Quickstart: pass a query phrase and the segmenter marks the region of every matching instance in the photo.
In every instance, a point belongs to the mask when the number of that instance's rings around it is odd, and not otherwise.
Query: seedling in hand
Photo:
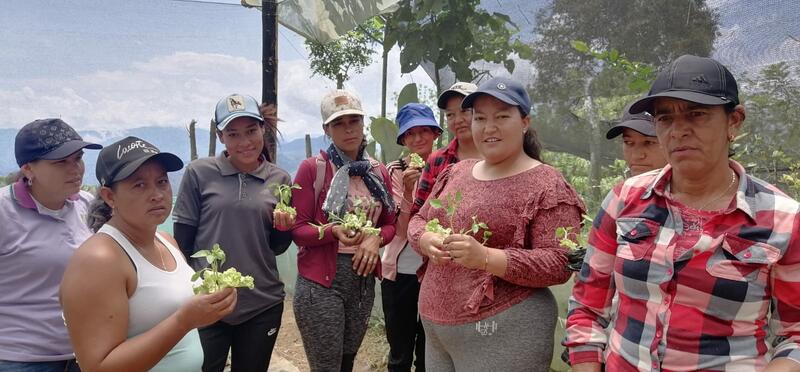
[[[282,184],[277,184],[273,185],[273,194],[278,198],[278,203],[275,208],[275,211],[283,212],[289,214],[293,219],[296,215],[296,212],[295,208],[291,206],[292,190],[297,189],[303,189],[297,184],[290,185]]]
[[[425,164],[425,161],[416,153],[411,153],[409,157],[409,167],[414,168],[420,169],[424,168]]]
[[[195,294],[208,294],[217,292],[225,288],[245,287],[250,289],[254,289],[254,280],[252,276],[244,276],[232,267],[223,272],[219,272],[219,267],[225,262],[226,258],[224,251],[220,248],[219,244],[215,244],[211,250],[202,250],[197,252],[190,257],[195,258],[206,258],[210,266],[197,271],[192,277],[190,281],[195,282],[202,276],[203,279],[201,283],[193,288]]]

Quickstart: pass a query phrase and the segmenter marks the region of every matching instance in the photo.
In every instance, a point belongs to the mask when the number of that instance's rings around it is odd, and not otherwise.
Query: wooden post
[[[262,7],[262,103],[267,104],[277,104],[277,78],[278,68],[277,45],[278,28],[277,17],[277,0],[262,0]],[[265,154],[270,162],[276,163],[277,139],[277,128],[267,124],[264,136],[265,150]]]
[[[215,157],[216,155],[217,132],[216,123],[213,117],[210,121],[210,128],[209,126],[210,133],[208,151],[208,157]]]
[[[188,128],[190,145],[190,158],[192,161],[198,159],[197,147],[196,134],[196,130],[195,132],[197,121],[193,118],[190,123]]]
[[[305,137],[305,145],[306,157],[308,158],[312,157],[312,149],[311,138],[310,134],[306,134]]]

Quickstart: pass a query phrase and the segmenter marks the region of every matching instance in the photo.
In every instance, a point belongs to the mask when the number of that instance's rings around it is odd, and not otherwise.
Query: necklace
[[[161,267],[158,267],[161,269],[168,272],[165,262],[162,251],[163,250],[159,248],[157,241],[154,245],[155,248],[158,252],[161,263]],[[122,233],[132,246],[144,256],[144,253],[142,249],[133,244],[133,241],[126,233],[119,229],[116,229],[121,233]]]
[[[727,193],[735,183],[736,179],[735,173],[732,169],[731,172],[731,181],[724,191],[718,196],[711,200],[705,203],[701,206],[695,209],[701,210],[704,210],[707,206],[715,202],[727,194]]]

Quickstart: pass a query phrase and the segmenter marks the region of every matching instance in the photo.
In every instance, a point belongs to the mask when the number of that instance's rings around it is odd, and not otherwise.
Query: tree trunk
[[[386,117],[386,108],[387,88],[388,60],[389,48],[385,45],[385,40],[382,46],[382,84],[381,107],[381,117]],[[386,34],[388,31],[388,22],[385,23],[384,30],[384,41],[386,38]]]
[[[337,89],[344,89],[343,82],[344,84],[344,79],[337,77],[336,83]]]
[[[277,104],[277,87],[278,69],[277,46],[278,27],[277,18],[277,0],[262,0],[262,103],[267,104]],[[277,149],[277,127],[266,124],[264,138],[264,148],[263,152],[269,162],[277,163],[276,153]]]
[[[436,148],[441,148],[447,144],[450,137],[452,137],[452,133],[450,133],[444,120],[444,115],[443,110],[439,110],[439,122],[443,130],[441,136],[437,139]],[[440,95],[442,90],[440,86],[441,84],[441,79],[439,73],[439,66],[434,64],[434,80],[436,92],[436,98]]]
[[[311,138],[310,134],[306,134],[305,137],[305,147],[306,157],[308,158],[312,157],[312,149]]]
[[[591,87],[594,77],[590,77],[585,84],[585,109],[590,128],[589,148],[590,150],[590,172],[589,179],[590,199],[598,203],[601,197],[600,192],[600,173],[601,169],[600,152],[600,145],[598,136],[599,126],[599,122],[595,110],[595,106],[592,94]]]
[[[209,126],[210,133],[208,151],[208,156],[211,157],[217,156],[216,155],[217,132],[216,123],[213,117],[210,121],[210,128]]]
[[[196,131],[195,132],[197,121],[192,119],[190,123],[188,128],[190,145],[190,160],[192,161],[198,158],[197,148]]]

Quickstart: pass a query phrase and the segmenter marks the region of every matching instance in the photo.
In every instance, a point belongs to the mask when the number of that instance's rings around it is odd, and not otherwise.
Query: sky
[[[113,132],[128,128],[147,126],[186,126],[192,118],[204,125],[211,119],[215,103],[225,95],[235,93],[249,94],[261,99],[261,15],[258,10],[245,8],[231,0],[214,0],[231,5],[167,0],[104,1],[92,0],[51,1],[39,0],[2,0],[0,6],[4,19],[0,26],[0,105],[6,110],[0,117],[0,128],[17,128],[37,118],[60,117],[79,130],[99,130]],[[335,87],[335,83],[321,76],[312,76],[303,39],[286,28],[279,27],[278,78],[280,127],[285,139],[299,138],[308,133],[315,135],[322,133],[319,106],[322,96]],[[375,62],[344,85],[361,95],[367,113],[376,116],[380,113],[381,67],[376,54]],[[400,74],[399,53],[396,48],[390,53],[388,90],[390,102],[394,93],[410,82],[431,86],[431,81],[421,68],[406,75]]]
[[[0,104],[4,111],[0,118],[0,128],[17,128],[37,118],[60,117],[78,129],[120,132],[126,128],[149,126],[185,127],[191,119],[197,119],[202,127],[212,118],[214,104],[223,96],[234,93],[249,94],[261,99],[261,14],[256,10],[242,7],[237,0],[203,0],[217,3],[203,3],[173,0],[0,0]],[[800,3],[795,0],[708,0],[708,4],[719,11],[722,22],[714,56],[737,72],[752,70],[769,63],[800,60],[800,44],[788,36],[800,36]],[[312,74],[302,38],[282,26],[279,31],[279,116],[283,119],[280,128],[286,140],[322,133],[319,104],[323,94],[336,87],[332,81]],[[361,95],[367,113],[377,117],[380,109],[381,65],[376,54],[372,64],[345,85]],[[548,0],[486,0],[483,5],[490,11],[509,13],[524,35],[532,35],[535,11],[547,4]],[[411,81],[431,88],[432,81],[421,68],[405,75],[400,73],[398,49],[389,54],[389,110],[393,112],[392,96]],[[528,76],[533,71],[526,65],[514,74]]]

